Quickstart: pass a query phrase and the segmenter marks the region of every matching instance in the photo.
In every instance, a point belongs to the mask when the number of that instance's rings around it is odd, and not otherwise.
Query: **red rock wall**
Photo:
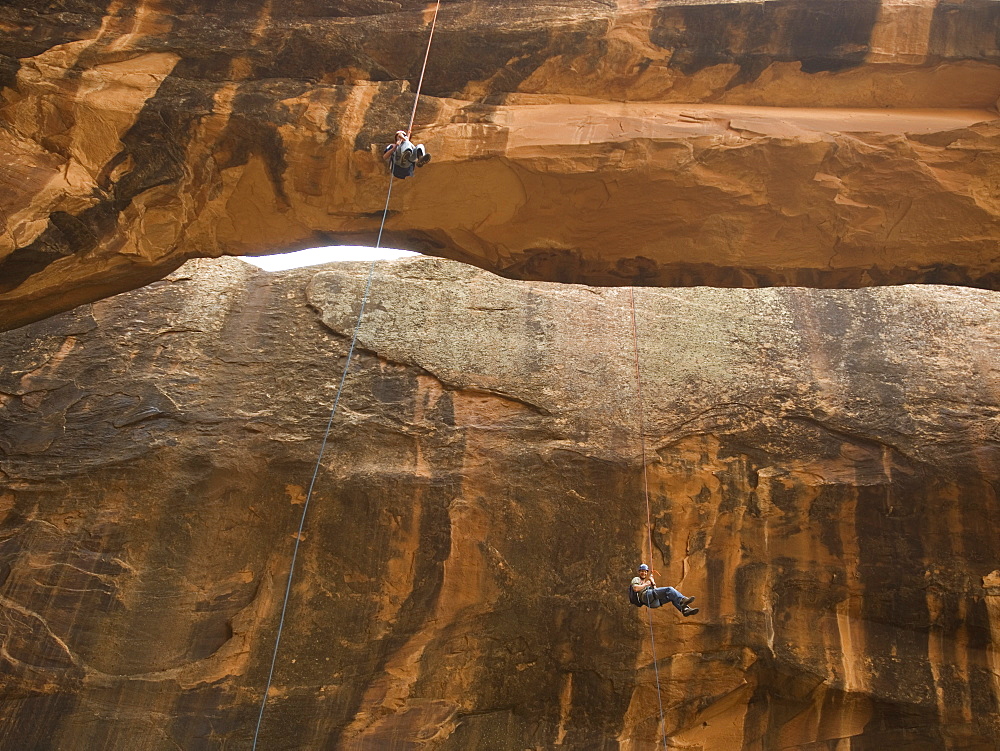
[[[996,293],[926,286],[853,290],[636,290],[655,554],[660,580],[697,596],[702,613],[688,620],[667,609],[652,612],[668,740],[691,749],[857,748],[988,749],[1000,743],[997,700],[998,462],[1000,423]],[[419,259],[379,265],[358,351],[312,500],[273,689],[263,727],[261,748],[650,749],[658,746],[658,714],[647,614],[627,603],[623,589],[642,554],[645,532],[628,290],[512,282],[452,262]],[[0,746],[38,749],[217,749],[248,746],[268,668],[295,531],[366,277],[364,264],[270,275],[231,260],[195,262],[157,284],[0,336]]]
[[[419,136],[435,155],[418,179],[397,186],[385,241],[478,265],[510,277],[601,284],[852,287],[907,282],[997,285],[997,101],[1000,97],[1000,12],[995,1],[807,0],[694,4],[675,2],[461,2],[444,3],[417,120]],[[190,257],[271,252],[339,241],[372,242],[378,226],[387,183],[377,150],[409,117],[431,17],[426,4],[366,2],[226,3],[189,0],[113,4],[77,0],[43,7],[7,6],[0,17],[0,206],[0,329],[10,328],[160,278]]]

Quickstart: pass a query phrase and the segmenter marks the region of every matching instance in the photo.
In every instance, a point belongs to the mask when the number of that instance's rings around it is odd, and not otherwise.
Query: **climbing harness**
[[[640,607],[648,604],[640,599],[639,593],[634,590],[631,583],[628,586],[628,594],[630,602],[634,605]],[[650,576],[654,579],[660,575],[658,571],[650,569]]]
[[[272,683],[290,596],[298,553],[303,534],[306,517],[333,423],[352,360],[364,314],[370,293],[376,260],[372,259],[370,265],[359,311],[354,327],[346,360],[318,454],[314,469],[304,503],[294,545],[267,681],[262,697],[252,744],[252,751],[256,751],[267,701]],[[440,4],[437,0],[427,46],[419,79],[412,113],[407,134],[407,139],[412,131]],[[390,172],[387,193],[375,249],[380,249],[391,197],[394,175]]]
[[[647,465],[646,460],[644,426],[644,412],[639,355],[634,288],[630,286],[629,291],[633,340],[638,409],[638,428],[641,450],[641,457],[643,473],[643,483],[647,521],[647,534],[649,561],[653,560],[653,551],[652,532]],[[663,709],[661,688],[659,676],[652,616],[652,609],[648,607],[648,614],[651,649],[658,700],[660,723],[660,729],[664,750],[668,749],[665,731],[665,722]]]
[[[641,607],[644,603],[640,600],[638,592],[634,589],[632,584],[629,584],[628,589],[628,594],[629,600],[634,606]]]

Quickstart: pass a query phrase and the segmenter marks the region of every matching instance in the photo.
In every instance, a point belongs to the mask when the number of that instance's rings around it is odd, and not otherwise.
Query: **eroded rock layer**
[[[654,547],[659,578],[697,596],[702,613],[687,620],[667,608],[651,612],[667,739],[687,749],[993,749],[1000,743],[1000,504],[1000,297],[993,291],[927,286],[837,290],[635,290]],[[647,615],[628,604],[623,591],[646,541],[629,290],[514,282],[447,260],[378,263],[359,346],[312,497],[261,744],[266,749],[657,749],[659,716]],[[162,282],[0,335],[0,746],[39,749],[218,749],[248,746],[266,676],[295,534],[367,274],[363,264],[269,275],[230,259],[193,261]]]
[[[469,262],[511,277],[605,284],[850,287],[903,282],[933,282],[995,287],[999,269],[1000,4],[989,0],[790,0],[691,3],[686,0],[504,2],[444,2],[416,123],[435,160],[415,179],[396,185],[385,241]],[[261,253],[340,241],[371,242],[378,227],[388,184],[377,150],[409,118],[431,17],[429,5],[411,0],[357,2],[168,0],[132,3],[69,0],[0,8],[0,326],[7,329],[161,277],[189,257]]]

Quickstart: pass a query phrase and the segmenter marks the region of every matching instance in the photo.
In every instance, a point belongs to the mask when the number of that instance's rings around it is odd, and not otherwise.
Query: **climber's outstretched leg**
[[[629,596],[633,604],[640,606],[644,604],[651,608],[656,608],[668,602],[672,603],[684,616],[690,616],[699,612],[697,608],[692,608],[688,606],[696,597],[686,597],[672,587],[657,587],[648,565],[642,563],[638,568],[638,574],[631,580]]]
[[[693,615],[700,611],[696,608],[689,607],[689,603],[693,601],[695,597],[686,597],[673,587],[657,587],[655,588],[650,588],[641,593],[646,603],[649,607],[658,607],[669,602],[685,616]]]

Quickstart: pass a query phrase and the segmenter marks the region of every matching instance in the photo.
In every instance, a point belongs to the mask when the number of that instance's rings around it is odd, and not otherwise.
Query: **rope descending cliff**
[[[652,563],[653,557],[652,531],[644,430],[644,413],[639,355],[637,326],[635,304],[634,288],[629,286],[629,294],[634,351],[634,359],[637,395],[638,413],[638,432],[640,441],[644,496],[645,500],[648,553],[648,560]],[[652,608],[647,608],[652,658],[656,683],[658,704],[660,720],[659,724],[664,750],[667,746],[661,688],[659,676],[652,616]]]
[[[265,710],[273,679],[292,586],[297,558],[309,507],[321,464],[356,346],[359,332],[369,297],[376,262],[374,258],[370,264],[360,308],[353,330],[350,346],[324,433],[304,503],[295,540],[267,681],[263,692],[253,739],[252,750],[256,751]],[[426,50],[419,78],[412,112],[406,136],[408,140],[412,132],[441,0],[437,0],[432,21]],[[392,192],[394,173],[390,170],[387,192],[375,248],[380,248]]]

